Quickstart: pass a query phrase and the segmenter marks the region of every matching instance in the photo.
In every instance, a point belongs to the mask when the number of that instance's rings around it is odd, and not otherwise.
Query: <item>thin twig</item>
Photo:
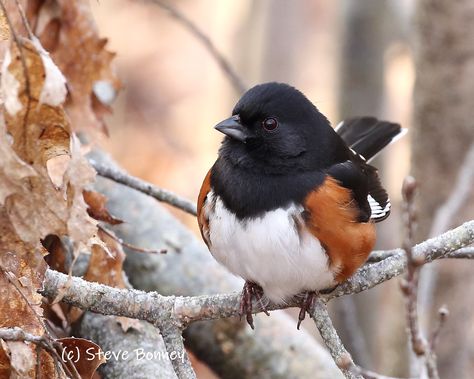
[[[373,251],[370,255],[366,263],[366,264],[370,264],[380,262],[388,258],[396,255],[400,253],[401,249],[396,249],[392,250],[387,250]],[[447,257],[457,259],[474,259],[474,247],[464,247],[452,252],[446,255]]]
[[[20,0],[15,0],[22,22],[27,32],[30,39],[34,39],[34,35],[31,29],[25,14],[23,9],[19,1]]]
[[[70,366],[74,370],[69,370],[68,366],[59,353],[63,348],[61,344],[46,334],[40,336],[25,332],[24,330],[18,327],[14,327],[12,328],[0,328],[0,339],[8,341],[16,341],[31,342],[37,346],[36,353],[37,357],[36,368],[36,377],[39,378],[41,373],[40,366],[41,362],[40,357],[41,349],[47,351],[53,359],[55,363],[56,369],[62,368],[65,374],[72,378],[81,379],[81,377],[78,373],[74,365],[70,362]]]
[[[89,162],[94,168],[100,176],[110,179],[116,182],[137,190],[146,194],[158,200],[169,204],[186,212],[196,216],[197,215],[196,204],[169,191],[158,187],[152,184],[130,175],[118,169],[107,166],[90,159]]]
[[[406,232],[406,236],[404,240],[403,245],[407,258],[407,272],[405,280],[402,284],[403,293],[406,299],[408,328],[412,349],[416,356],[424,358],[428,376],[431,379],[439,379],[436,356],[430,347],[424,336],[422,334],[419,323],[418,308],[418,285],[420,268],[425,261],[419,257],[415,258],[413,254],[414,236],[414,232],[416,220],[416,214],[414,201],[416,186],[416,180],[412,177],[408,176],[403,183],[402,191],[404,200],[403,205],[403,212]]]
[[[19,327],[15,327],[11,328],[0,328],[0,339],[8,341],[19,341],[30,342],[42,348],[47,351],[51,354],[55,354],[56,351],[52,344],[51,340],[45,335],[40,336],[25,332],[24,330]]]
[[[351,356],[345,348],[336,330],[333,325],[328,313],[326,303],[318,296],[314,301],[314,302],[310,310],[310,314],[314,321],[317,328],[333,359],[346,378],[353,379],[362,379],[362,376],[353,372],[351,368],[354,364]]]
[[[98,228],[122,246],[134,251],[141,253],[158,254],[166,254],[168,250],[164,249],[158,250],[142,248],[126,242],[122,240],[122,239],[118,237],[111,231],[102,225],[98,224]]]
[[[351,356],[344,346],[336,330],[333,325],[328,313],[326,304],[322,298],[317,298],[314,303],[310,313],[320,333],[322,338],[328,349],[334,361],[346,378],[353,379],[359,378],[372,379],[399,379],[382,375],[362,368],[354,363]]]
[[[410,333],[411,342],[414,353],[418,356],[423,356],[426,351],[426,342],[421,333],[418,322],[417,303],[417,293],[419,274],[419,270],[424,261],[414,259],[412,250],[416,218],[416,214],[414,208],[414,200],[416,183],[413,177],[408,176],[404,181],[402,190],[404,199],[403,206],[403,212],[405,227],[405,237],[403,245],[407,258],[407,272],[405,280],[402,284],[402,289],[406,299],[407,307],[407,311],[408,329]]]
[[[227,76],[237,93],[241,94],[247,90],[241,78],[237,74],[228,61],[216,47],[209,37],[195,24],[180,11],[166,2],[161,0],[148,0],[168,12],[173,18],[184,26],[195,38],[201,42],[215,60],[226,76]]]

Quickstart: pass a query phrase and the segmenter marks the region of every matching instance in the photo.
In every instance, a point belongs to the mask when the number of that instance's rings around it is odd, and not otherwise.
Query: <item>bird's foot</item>
[[[300,310],[298,318],[297,328],[299,331],[301,323],[305,318],[306,314],[306,312],[310,311],[312,305],[314,300],[318,294],[318,293],[313,291],[309,291],[304,294],[304,296],[300,308]]]
[[[253,330],[254,328],[252,311],[253,309],[252,304],[252,300],[255,298],[263,312],[269,317],[269,314],[263,301],[262,300],[264,293],[262,288],[258,284],[251,282],[246,281],[243,288],[241,296],[240,309],[240,319],[245,313],[247,322]]]

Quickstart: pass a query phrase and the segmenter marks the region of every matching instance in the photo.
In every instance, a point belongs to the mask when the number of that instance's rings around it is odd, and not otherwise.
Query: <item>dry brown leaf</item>
[[[10,378],[11,371],[11,367],[9,354],[9,350],[8,346],[5,341],[1,340],[0,341],[0,378]]]
[[[88,0],[59,0],[57,1],[45,1],[35,7],[30,6],[29,15],[31,19],[35,19],[36,28],[34,33],[39,36],[42,43],[51,53],[55,61],[67,79],[69,94],[66,105],[66,109],[76,130],[91,128],[106,132],[103,116],[110,111],[110,107],[120,87],[120,83],[111,64],[115,54],[106,50],[107,40],[99,37]]]
[[[106,362],[103,352],[98,345],[86,339],[70,337],[71,338],[62,338],[57,340],[62,343],[64,350],[65,348],[64,356],[68,356],[70,354],[71,358],[70,359],[73,363],[82,379],[91,379],[99,366]]]
[[[123,263],[125,256],[122,247],[119,242],[103,231],[99,230],[98,236],[105,245],[99,244],[93,246],[91,258],[89,264],[88,270],[84,277],[85,280],[92,281],[119,288],[126,288],[123,275]],[[139,320],[123,317],[117,317],[117,320],[124,332],[126,332],[130,329],[141,330],[142,328]]]
[[[26,332],[37,334],[42,334],[42,326],[38,320],[37,315],[42,315],[41,302],[41,296],[37,293],[37,289],[41,287],[42,282],[46,268],[46,264],[43,258],[45,251],[28,244],[21,240],[16,233],[11,224],[4,208],[0,208],[0,299],[9,301],[0,301],[0,327],[7,327],[22,326]],[[23,287],[17,278],[28,278],[29,287]],[[18,281],[18,288],[14,287],[15,281]],[[25,299],[22,294],[26,297],[28,304]]]
[[[20,341],[8,341],[7,343],[10,353],[10,362],[12,371],[16,373],[20,378],[33,378],[35,374],[36,368],[36,360],[33,360],[31,356],[31,348],[35,348],[31,344]]]
[[[116,317],[117,321],[121,327],[122,330],[125,334],[128,330],[133,329],[139,331],[143,329],[142,325],[139,320],[125,317],[118,316],[120,317]]]
[[[112,225],[115,225],[123,223],[123,221],[112,216],[106,208],[107,198],[106,196],[95,191],[85,190],[83,193],[84,199],[88,206],[88,214],[93,218],[97,220],[105,222]]]
[[[2,69],[2,93],[5,105],[5,119],[7,126],[7,130],[13,138],[12,148],[22,160],[29,164],[45,166],[48,160],[59,155],[70,154],[70,143],[71,133],[69,123],[60,104],[65,100],[66,90],[64,78],[52,61],[47,52],[44,51],[38,41],[34,42],[23,40],[21,50],[14,44],[6,54]],[[22,63],[21,54],[26,64],[26,70]]]
[[[123,276],[123,262],[125,258],[125,255],[120,244],[115,240],[99,229],[98,236],[106,246],[97,244],[92,246],[92,252],[87,272],[84,276],[84,279],[89,281],[96,282],[119,288],[126,288]]]
[[[71,133],[67,118],[59,103],[65,97],[63,77],[46,52],[36,43],[25,41],[22,45],[21,51],[27,63],[28,83],[25,79],[25,73],[20,56],[20,50],[14,44],[10,53],[11,59],[6,59],[3,66],[2,86],[6,110],[5,114],[7,129],[12,137],[12,148],[17,156],[8,151],[10,147],[6,139],[0,142],[0,151],[6,151],[7,163],[23,160],[25,166],[21,176],[10,172],[3,175],[0,167],[0,177],[5,176],[15,185],[2,190],[2,197],[10,220],[21,239],[34,244],[49,234],[68,235],[76,242],[76,251],[87,242],[96,231],[96,223],[87,213],[87,208],[82,195],[83,188],[93,182],[96,173],[82,155],[78,143]],[[15,82],[18,90],[14,91],[4,81]],[[0,130],[1,135],[5,135],[4,131]],[[17,162],[16,166],[22,165]]]
[[[58,155],[50,159],[46,163],[46,168],[49,176],[56,189],[60,189],[62,187],[64,180],[64,174],[69,164],[70,160],[70,155]]]
[[[36,292],[41,286],[47,265],[43,258],[46,252],[40,241],[49,235],[69,235],[74,242],[75,252],[88,245],[96,232],[96,222],[87,213],[87,207],[82,195],[84,188],[94,180],[95,172],[81,154],[79,145],[71,133],[67,117],[62,107],[66,94],[64,78],[49,56],[37,41],[22,40],[20,47],[13,44],[3,62],[1,83],[5,123],[0,116],[0,221],[0,327],[18,326],[30,334],[42,335],[46,332],[42,319],[41,296]],[[35,377],[37,354],[36,345],[19,341],[7,341],[1,345],[0,368],[5,371],[11,370],[19,377]],[[56,370],[49,354],[42,352],[39,357],[42,376],[50,378],[57,378],[63,376]]]
[[[19,326],[29,333],[41,335],[45,332],[40,297],[36,291],[41,285],[47,265],[44,260],[45,251],[40,242],[48,236],[68,236],[73,243],[75,256],[82,250],[92,246],[92,254],[86,278],[121,288],[125,287],[122,271],[124,255],[120,245],[112,238],[102,233],[97,236],[97,222],[89,216],[83,190],[95,180],[95,172],[82,155],[80,146],[71,131],[70,119],[76,129],[89,128],[104,129],[103,119],[120,86],[110,64],[114,55],[105,49],[106,39],[99,39],[87,0],[20,1],[42,41],[25,39],[26,34],[15,2],[6,2],[7,10],[21,44],[8,45],[0,40],[0,54],[3,58],[1,88],[3,115],[0,120],[0,250],[0,327]],[[0,341],[0,375],[12,373],[20,377],[35,377],[37,357],[35,345],[18,341]],[[105,206],[106,199],[97,193],[89,193],[89,212],[99,219],[111,223],[119,222],[108,213]],[[56,370],[49,354],[42,351],[39,357],[42,377],[57,378],[64,376]],[[100,362],[81,359],[77,368],[83,378],[91,378]],[[90,348],[92,342],[70,338],[64,343]],[[50,259],[56,268],[64,267],[64,256]],[[137,320],[122,319],[122,328],[136,327]],[[56,308],[56,316],[64,323],[64,315]],[[5,21],[0,16],[0,34]],[[53,59],[43,47],[51,51]]]
[[[5,16],[1,9],[0,11],[0,40],[7,40],[9,37],[10,33],[7,21]]]
[[[121,246],[118,242],[99,229],[97,237],[93,239],[93,244],[91,250],[91,256],[89,262],[87,271],[83,278],[85,280],[100,283],[119,288],[127,288],[123,276],[123,263],[125,255]],[[72,307],[67,312],[67,318],[70,323],[74,323],[82,316],[83,312],[80,308]],[[123,328],[127,328],[125,320]]]

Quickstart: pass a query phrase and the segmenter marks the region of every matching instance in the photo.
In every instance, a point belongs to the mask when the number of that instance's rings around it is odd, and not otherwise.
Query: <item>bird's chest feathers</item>
[[[334,276],[329,267],[328,258],[318,239],[308,232],[304,225],[304,221],[302,217],[303,207],[293,203],[284,208],[279,208],[265,212],[258,216],[240,219],[227,209],[220,197],[211,191],[208,195],[205,207],[205,211],[208,216],[210,235],[210,249],[215,259],[228,268],[234,274],[242,277],[246,280],[255,282],[262,286],[267,296],[274,301],[281,301],[288,297],[305,290],[310,290],[326,288],[334,283]]]

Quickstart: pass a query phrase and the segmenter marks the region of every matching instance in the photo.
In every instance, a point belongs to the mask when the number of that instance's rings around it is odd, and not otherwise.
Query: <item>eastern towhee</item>
[[[252,296],[262,301],[262,295],[276,303],[281,303],[297,294],[306,293],[301,308],[298,327],[312,301],[315,292],[335,286],[348,278],[365,262],[375,243],[376,235],[374,224],[387,218],[390,212],[390,201],[374,167],[367,163],[383,148],[403,133],[400,125],[367,117],[345,120],[334,130],[324,115],[298,90],[286,84],[266,83],[254,87],[246,92],[235,106],[231,117],[216,125],[215,129],[225,134],[217,159],[205,178],[198,199],[198,222],[204,240],[215,259],[232,273],[246,280],[242,294],[241,313],[246,314],[248,322],[253,329],[252,308]]]

